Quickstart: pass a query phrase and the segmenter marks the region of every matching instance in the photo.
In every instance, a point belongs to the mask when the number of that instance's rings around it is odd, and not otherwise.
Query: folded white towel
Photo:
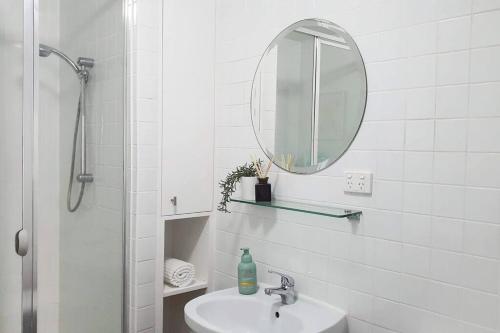
[[[183,287],[189,285],[193,279],[195,275],[195,268],[193,264],[177,259],[173,258],[169,258],[165,260],[164,271],[164,281],[176,287]]]

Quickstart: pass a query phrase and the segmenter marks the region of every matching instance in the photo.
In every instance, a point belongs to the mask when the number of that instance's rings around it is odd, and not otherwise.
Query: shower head
[[[43,44],[39,44],[39,56],[42,57],[47,57],[51,54],[53,49],[52,48],[48,46]]]
[[[55,54],[56,55],[62,59],[71,66],[76,73],[79,74],[81,73],[81,69],[79,67],[77,63],[70,59],[67,55],[60,51],[52,47],[48,46],[44,44],[39,44],[39,56],[42,57],[47,57],[51,55],[51,54]]]

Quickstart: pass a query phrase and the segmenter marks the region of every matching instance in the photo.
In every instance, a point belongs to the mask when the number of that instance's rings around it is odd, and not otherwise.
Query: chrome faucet
[[[290,276],[282,273],[271,270],[267,271],[270,273],[276,274],[281,276],[281,287],[275,288],[265,288],[264,293],[268,295],[276,294],[281,296],[282,303],[287,305],[295,303],[295,298],[296,296],[294,288],[295,283],[294,279]]]

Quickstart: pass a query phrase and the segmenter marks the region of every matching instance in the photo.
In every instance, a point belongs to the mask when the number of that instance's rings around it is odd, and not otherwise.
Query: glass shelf
[[[359,220],[359,218],[363,211],[353,210],[335,207],[323,206],[302,203],[290,201],[280,200],[273,200],[270,202],[257,202],[253,200],[231,199],[232,202],[235,202],[247,204],[264,207],[274,208],[313,214],[338,218],[346,218],[354,220]]]

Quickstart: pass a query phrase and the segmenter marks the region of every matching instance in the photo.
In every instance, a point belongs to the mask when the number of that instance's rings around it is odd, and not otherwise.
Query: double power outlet
[[[349,193],[353,193],[372,194],[372,173],[368,172],[347,171],[345,174],[345,183],[344,192]]]

